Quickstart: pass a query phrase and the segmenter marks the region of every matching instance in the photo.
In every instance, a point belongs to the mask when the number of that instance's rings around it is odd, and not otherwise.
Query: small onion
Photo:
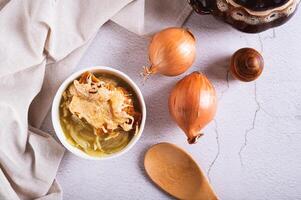
[[[211,121],[212,121],[215,115],[217,106],[217,99],[215,90],[213,86],[207,78],[202,74],[198,72],[194,72],[189,75],[185,77],[176,84],[171,93],[169,99],[169,110],[171,115],[175,121],[179,126],[185,133],[187,137],[189,144],[196,143],[199,137],[203,135],[200,131],[202,129]]]
[[[144,68],[143,76],[147,77],[152,74],[159,73],[163,75],[170,76],[175,76],[181,74],[191,67],[195,59],[196,53],[195,39],[192,33],[186,29],[174,27],[165,29],[159,32],[154,35],[151,42],[149,46],[149,58],[151,65],[149,68]]]

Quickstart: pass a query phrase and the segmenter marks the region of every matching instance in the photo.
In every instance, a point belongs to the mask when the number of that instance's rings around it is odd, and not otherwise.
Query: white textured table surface
[[[149,38],[137,36],[110,22],[104,25],[100,30],[94,41],[78,65],[78,69],[91,66],[100,65],[112,66],[128,74],[138,85],[141,89],[147,105],[147,118],[145,130],[140,140],[128,153],[116,159],[99,162],[83,160],[66,151],[58,173],[57,178],[63,189],[65,200],[82,199],[86,200],[95,199],[168,199],[172,198],[152,184],[144,172],[143,159],[145,151],[153,144],[164,141],[174,143],[188,151],[207,174],[218,196],[224,200],[285,200],[301,199],[301,52],[301,10],[293,19],[283,26],[260,34],[250,35],[239,32],[209,16],[199,16],[193,13],[184,26],[192,30],[197,39],[197,59],[194,65],[187,73],[197,70],[204,72],[212,81],[216,88],[219,98],[219,106],[215,121],[204,129],[205,134],[196,145],[187,144],[185,135],[169,117],[167,105],[168,94],[173,85],[186,74],[175,77],[154,76],[143,86],[139,74],[142,66],[148,64],[147,49]],[[263,74],[256,82],[244,83],[232,79],[231,75],[227,78],[227,68],[230,55],[238,49],[247,46],[256,48],[263,53],[266,64]],[[53,133],[49,116],[43,125],[43,129]]]

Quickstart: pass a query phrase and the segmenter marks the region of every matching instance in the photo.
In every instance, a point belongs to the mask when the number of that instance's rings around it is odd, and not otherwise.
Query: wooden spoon
[[[145,156],[144,163],[145,168],[147,173],[152,180],[157,185],[171,195],[175,197],[180,199],[195,200],[216,200],[218,199],[203,173],[191,156],[183,150],[175,145],[168,143],[160,143],[151,147],[147,152]]]

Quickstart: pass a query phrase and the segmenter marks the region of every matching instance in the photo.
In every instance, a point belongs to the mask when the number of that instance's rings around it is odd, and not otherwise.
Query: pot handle
[[[207,0],[188,0],[188,2],[193,8],[197,13],[204,15],[211,14],[211,10],[212,11]]]

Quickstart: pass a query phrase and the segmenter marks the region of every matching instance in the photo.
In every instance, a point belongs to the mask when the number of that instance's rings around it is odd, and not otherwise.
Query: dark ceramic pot
[[[224,21],[230,24],[237,29],[244,32],[251,33],[256,33],[261,32],[270,28],[282,25],[290,19],[296,11],[300,0],[188,0],[189,4],[193,7],[196,12],[200,14],[211,14]]]

